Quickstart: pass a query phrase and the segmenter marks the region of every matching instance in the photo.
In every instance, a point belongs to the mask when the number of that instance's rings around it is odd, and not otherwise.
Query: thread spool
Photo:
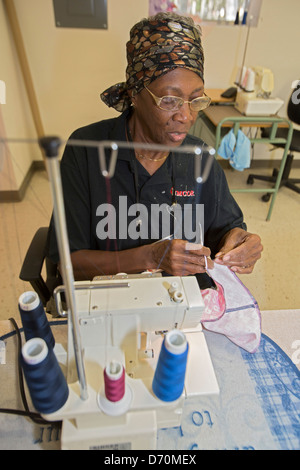
[[[105,395],[107,399],[111,402],[117,402],[121,400],[124,396],[125,392],[125,370],[122,364],[113,360],[109,365],[109,366],[105,368],[104,373]]]
[[[69,389],[65,378],[59,365],[55,355],[53,349],[48,347],[44,339],[40,338],[32,338],[26,342],[22,348],[20,359],[21,364],[33,404],[35,408],[39,413],[48,414],[53,413],[61,408],[67,400],[69,393]]]
[[[179,286],[177,282],[173,282],[170,287],[168,291],[170,296],[173,301],[177,303],[181,303],[182,302],[184,297],[182,292],[179,288]]]
[[[173,401],[179,398],[183,392],[187,360],[188,352],[188,344],[185,335],[180,331],[175,329],[168,332],[163,341],[159,357],[152,384],[152,389],[155,395],[160,399],[167,402]]]
[[[24,333],[26,341],[30,340],[32,338],[38,337],[44,339],[47,344],[49,348],[54,348],[55,342],[53,334],[46,316],[44,308],[36,292],[31,291],[27,291],[19,297],[19,309],[24,330]]]
[[[173,294],[177,291],[179,287],[177,282],[174,281],[174,283],[173,281],[168,291],[171,296],[173,296]]]

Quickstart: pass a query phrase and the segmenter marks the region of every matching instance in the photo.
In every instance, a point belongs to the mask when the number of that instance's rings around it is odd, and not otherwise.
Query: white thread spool
[[[41,338],[32,338],[26,342],[22,348],[22,355],[24,360],[27,364],[34,365],[41,363],[47,356],[48,354],[48,348],[46,342]]]
[[[173,354],[177,355],[181,354],[185,352],[187,347],[187,343],[186,338],[183,332],[179,330],[175,329],[168,332],[165,337],[165,346],[167,350]]]
[[[31,291],[27,291],[22,294],[19,298],[19,305],[21,309],[25,311],[29,311],[33,310],[39,306],[40,302],[40,300],[36,292]]]
[[[172,299],[177,303],[179,303],[183,301],[183,294],[181,290],[180,290],[177,282],[175,280],[171,285],[168,291]]]

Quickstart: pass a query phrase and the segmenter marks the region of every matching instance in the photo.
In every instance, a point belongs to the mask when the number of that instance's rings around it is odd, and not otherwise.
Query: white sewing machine
[[[81,399],[76,370],[71,325],[69,321],[67,366],[68,370],[69,398],[61,409],[50,415],[43,415],[48,421],[63,420],[61,443],[62,449],[156,449],[157,429],[179,426],[185,399],[189,396],[219,394],[219,389],[200,321],[205,306],[195,277],[163,277],[159,274],[142,274],[140,275],[121,275],[98,278],[93,281],[75,283],[75,293],[87,384],[87,399]],[[183,331],[189,344],[189,349],[184,391],[181,397],[175,401],[167,402],[158,399],[152,391],[152,382],[165,331],[176,329]],[[103,373],[105,367],[112,361],[116,361],[124,365],[126,376],[126,392],[120,403],[110,402],[105,398]],[[61,293],[64,288],[58,288],[55,294],[57,305],[61,305]],[[62,362],[64,358],[57,353],[58,360]]]
[[[247,116],[264,116],[276,114],[284,103],[280,98],[272,97],[271,94],[274,88],[274,78],[272,70],[259,66],[248,68],[244,67],[238,71],[235,83],[238,85],[239,89],[236,98],[235,106],[238,111]]]
[[[180,426],[184,402],[188,396],[218,394],[219,389],[201,325],[204,303],[196,278],[192,276],[184,277],[164,277],[160,274],[120,275],[106,277],[84,282],[74,282],[66,224],[58,157],[59,137],[46,137],[39,140],[46,157],[54,208],[54,216],[66,302],[68,306],[68,352],[55,350],[59,364],[67,366],[68,398],[63,407],[43,417],[49,421],[62,420],[61,449],[155,449],[158,428]],[[161,400],[153,393],[152,384],[165,332],[170,330],[182,337],[184,333],[189,346],[183,391],[173,401]],[[125,392],[118,401],[107,400],[104,373],[109,366],[111,376],[115,371],[115,364],[125,370]],[[63,316],[61,296],[62,288],[56,288],[55,295],[58,310]],[[210,165],[196,175],[203,183],[209,173]],[[113,174],[113,164],[109,171],[102,175],[110,178]],[[115,143],[110,143],[111,149],[119,148]],[[106,142],[99,144],[103,152]],[[193,147],[193,152],[199,154],[198,149]],[[211,162],[214,157],[211,153]]]

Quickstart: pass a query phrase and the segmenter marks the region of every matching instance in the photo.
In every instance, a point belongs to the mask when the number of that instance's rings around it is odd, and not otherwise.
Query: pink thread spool
[[[125,370],[123,366],[119,362],[113,361],[104,369],[105,395],[107,399],[112,402],[116,402],[120,401],[123,397],[125,393]]]

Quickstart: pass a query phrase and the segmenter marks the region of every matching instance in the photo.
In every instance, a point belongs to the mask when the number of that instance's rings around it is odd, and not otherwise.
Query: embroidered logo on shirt
[[[194,197],[195,195],[195,194],[194,190],[175,190],[175,195],[175,196],[182,197]],[[172,187],[170,191],[171,195],[173,195],[174,193],[174,188]]]

